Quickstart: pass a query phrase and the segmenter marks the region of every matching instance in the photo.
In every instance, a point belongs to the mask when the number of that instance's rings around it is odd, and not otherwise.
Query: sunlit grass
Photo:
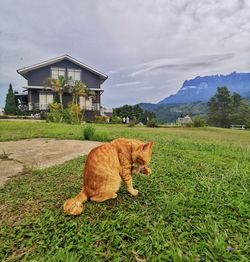
[[[135,186],[140,192],[138,197],[133,199],[122,186],[117,199],[102,203],[86,202],[84,213],[79,217],[65,216],[62,211],[63,202],[81,190],[83,164],[86,158],[81,157],[61,165],[38,171],[31,171],[32,174],[14,178],[0,192],[1,223],[0,228],[0,259],[9,261],[22,259],[29,261],[184,261],[249,261],[250,207],[249,203],[250,175],[250,132],[211,128],[194,129],[184,128],[163,128],[159,129],[141,128],[130,128],[119,125],[96,125],[97,131],[107,132],[109,140],[118,137],[129,137],[155,141],[151,166],[153,173],[152,177],[135,176],[134,181]],[[0,121],[1,140],[41,137],[48,137],[76,139],[82,138],[82,127],[62,124],[34,123],[17,123]]]

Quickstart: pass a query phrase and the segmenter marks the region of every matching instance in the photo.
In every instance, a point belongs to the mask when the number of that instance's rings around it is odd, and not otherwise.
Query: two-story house
[[[55,95],[52,89],[44,86],[45,80],[49,77],[56,79],[61,75],[65,77],[71,78],[71,81],[79,80],[85,83],[92,92],[94,94],[89,97],[83,96],[79,98],[80,107],[91,115],[91,112],[99,113],[101,106],[101,95],[103,92],[101,85],[108,77],[108,76],[93,68],[85,64],[66,54],[49,60],[19,69],[16,71],[27,80],[27,85],[22,87],[26,90],[26,99],[24,94],[18,94],[24,103],[27,103],[27,108],[29,111],[36,110],[47,110],[50,103],[52,103]],[[63,106],[66,107],[72,100],[72,96],[69,92],[65,91],[62,98]]]

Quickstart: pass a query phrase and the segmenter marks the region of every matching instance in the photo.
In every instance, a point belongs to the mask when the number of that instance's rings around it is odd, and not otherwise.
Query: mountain
[[[208,103],[206,102],[195,102],[191,103],[182,103],[176,104],[178,103],[168,104],[157,104],[143,103],[137,104],[144,110],[145,110],[153,112],[156,114],[156,117],[159,122],[166,123],[175,122],[179,116],[186,114],[188,114],[192,117],[198,115],[206,118],[206,115],[208,111]],[[246,103],[249,107],[250,105],[250,99],[244,99],[245,105]]]
[[[144,110],[154,112],[156,115],[157,120],[160,122],[166,123],[171,122],[175,122],[178,117],[184,114],[189,114],[192,116],[199,115],[204,116],[206,115],[208,111],[208,107],[207,102],[193,102],[195,103],[190,103],[170,104],[157,104],[143,103],[137,104]]]
[[[208,111],[208,100],[216,93],[217,87],[223,86],[227,86],[230,91],[239,93],[243,98],[250,98],[250,73],[238,73],[234,72],[227,75],[221,75],[203,76],[205,77],[198,76],[193,79],[189,80],[185,80],[182,86],[179,91],[175,95],[171,95],[161,101],[157,104],[143,103],[139,104],[140,107],[145,110],[151,111],[155,113],[158,121],[163,122],[175,122],[178,117],[183,114],[189,114],[192,116],[198,115],[205,116]],[[246,100],[246,103],[250,104],[250,100]]]
[[[198,76],[193,79],[189,80],[185,80],[181,88],[175,95],[171,95],[162,100],[157,104],[164,104],[185,103],[189,103],[201,101],[208,101],[216,92],[217,87],[223,86],[227,86],[230,91],[239,93],[242,97],[246,98],[250,97],[250,73],[238,73],[234,72],[227,75],[218,75],[206,76],[202,77]]]

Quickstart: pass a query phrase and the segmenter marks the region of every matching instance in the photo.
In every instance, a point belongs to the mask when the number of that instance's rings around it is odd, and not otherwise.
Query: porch
[[[49,103],[29,103],[27,106],[27,108],[29,108],[28,112],[29,111],[45,111],[49,110]],[[100,111],[100,105],[95,103],[90,104],[92,105],[88,105],[85,107],[86,106],[81,106],[81,109],[84,109],[86,111]],[[66,108],[65,106],[64,108]]]
[[[50,90],[34,89],[28,89],[27,92],[22,94],[16,93],[16,97],[19,109],[22,111],[45,111],[49,110],[49,104],[53,103],[55,99],[55,93]],[[79,99],[79,104],[81,109],[87,111],[101,112],[100,111],[100,91],[95,91],[94,95],[90,96],[91,97],[80,96]],[[67,108],[70,103],[72,103],[73,98],[72,94],[65,92],[62,97],[62,103],[64,108]]]

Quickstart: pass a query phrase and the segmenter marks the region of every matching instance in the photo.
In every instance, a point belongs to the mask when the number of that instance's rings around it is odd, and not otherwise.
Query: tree
[[[120,117],[122,118],[127,116],[131,119],[135,119],[135,120],[143,123],[146,124],[147,120],[155,119],[156,118],[154,113],[153,112],[145,111],[138,105],[133,106],[129,105],[124,105],[124,106],[117,108],[116,107],[113,111],[113,115],[116,116]]]
[[[10,82],[8,92],[6,96],[5,110],[5,114],[16,114],[18,112],[18,108],[16,104],[15,97],[12,86],[12,85]]]
[[[80,81],[76,80],[74,83],[74,85],[69,85],[68,88],[68,92],[72,94],[72,105],[76,105],[79,104],[79,98],[80,96],[84,96],[86,98],[90,98],[89,97],[94,95],[95,93],[89,89],[88,89],[86,84]],[[86,99],[85,100],[85,110],[86,108]],[[80,106],[79,107],[80,109]]]
[[[217,87],[217,93],[212,97],[208,103],[209,108],[208,117],[208,123],[215,126],[224,127],[228,127],[231,125],[244,125],[248,126],[250,117],[250,109],[242,99],[240,95],[236,93],[231,94],[227,88],[228,87]]]
[[[248,127],[250,127],[250,109],[245,102],[241,99],[240,104],[238,108],[235,108],[234,112],[231,114],[230,115],[230,123],[236,125],[244,125]]]
[[[208,122],[213,125],[223,127],[229,127],[230,125],[230,120],[229,116],[232,111],[232,98],[230,94],[230,92],[226,86],[222,86],[224,87],[218,87],[217,89],[217,93],[212,97],[208,103],[209,109],[208,118]]]
[[[65,92],[69,85],[68,82],[70,79],[64,77],[64,76],[61,75],[57,78],[59,79],[55,79],[50,77],[46,79],[44,84],[46,88],[47,87],[50,87],[53,91],[59,95],[61,107],[63,110],[62,96],[64,92]]]
[[[233,110],[237,112],[239,111],[242,99],[240,95],[238,93],[234,92],[232,96]]]
[[[69,91],[72,95],[72,103],[73,103],[77,104],[79,99],[79,96],[85,96],[87,92],[86,90],[87,88],[86,84],[80,81],[75,81],[74,86],[71,86]]]
[[[89,97],[95,94],[94,93],[94,92],[89,89],[88,89],[86,84],[80,81],[75,81],[74,85],[69,86],[68,90],[72,95],[72,103],[76,103],[75,104],[79,103],[79,97],[82,96]]]

